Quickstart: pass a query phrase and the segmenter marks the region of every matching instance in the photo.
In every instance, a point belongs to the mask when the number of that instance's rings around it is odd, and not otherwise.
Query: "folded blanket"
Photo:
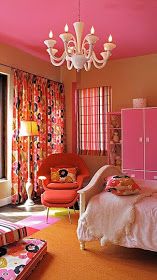
[[[111,242],[119,245],[121,239],[125,233],[125,235],[130,233],[131,226],[134,222],[136,213],[135,208],[136,203],[137,203],[146,197],[152,196],[154,192],[144,192],[138,195],[122,196],[117,196],[111,193],[106,192],[102,192],[101,194],[95,196],[91,199],[85,212],[80,218],[79,222],[80,224],[83,223],[85,228],[88,230],[88,236],[95,236],[100,239],[101,245],[105,245],[107,242]],[[78,228],[77,232],[79,237],[82,233],[78,231],[83,227],[79,227],[78,223]]]

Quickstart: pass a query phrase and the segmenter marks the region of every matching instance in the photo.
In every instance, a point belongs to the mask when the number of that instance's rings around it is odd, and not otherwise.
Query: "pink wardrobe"
[[[153,180],[157,179],[157,108],[153,107],[146,107],[148,108],[132,109],[122,109],[121,113],[122,127],[122,168],[123,172],[133,177],[140,179],[148,179]]]

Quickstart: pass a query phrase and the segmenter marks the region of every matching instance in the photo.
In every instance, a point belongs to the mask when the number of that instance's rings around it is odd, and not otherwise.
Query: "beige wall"
[[[82,71],[81,78],[80,87],[84,87],[106,85],[111,85],[113,90],[113,111],[117,111],[121,109],[121,108],[132,107],[132,99],[138,97],[146,97],[148,101],[148,106],[157,106],[157,80],[156,76],[157,64],[157,54],[152,55],[148,55],[144,56],[125,59],[109,61],[105,68],[101,70],[95,69],[89,72]]]
[[[64,71],[63,80],[65,84],[65,88],[69,90],[66,91],[66,98],[70,101],[66,103],[66,111],[68,111],[69,119],[67,122],[67,129],[68,133],[67,138],[67,146],[69,153],[71,150],[72,128],[72,124],[70,120],[71,109],[71,102],[72,98],[71,93],[71,83],[77,80],[78,82],[78,87],[90,87],[106,85],[111,85],[113,92],[113,111],[120,111],[121,108],[132,107],[132,98],[143,97],[147,98],[148,106],[157,106],[157,74],[156,76],[157,68],[157,54],[143,56],[118,60],[111,60],[107,63],[106,67],[101,70],[93,69],[89,72],[81,71],[79,75],[76,72],[76,77],[73,75],[67,74],[68,69]],[[83,156],[86,162],[90,169],[92,174],[100,167],[107,162],[105,157]]]
[[[47,62],[42,60],[38,58],[36,58],[28,54],[10,46],[4,45],[5,44],[0,44],[0,64],[5,64],[32,73],[49,78],[55,81],[60,81],[60,69],[61,68],[52,66],[52,65],[49,61]]]
[[[64,84],[65,90],[65,102],[66,106],[65,111],[65,118],[66,124],[65,122],[66,130],[65,136],[66,144],[66,151],[71,152],[72,148],[72,84],[74,81],[75,83],[77,78],[76,71],[74,70],[67,70],[67,68],[65,67],[61,67],[61,80]]]
[[[142,97],[146,97],[148,101],[148,106],[157,106],[157,80],[156,76],[157,62],[157,54],[125,59],[109,61],[104,69],[100,70],[94,69],[88,72],[82,71],[78,73],[74,70],[70,71],[65,68],[67,67],[53,67],[49,61],[47,62],[43,61],[28,54],[20,51],[15,48],[0,44],[0,63],[10,65],[35,74],[40,75],[57,81],[61,81],[65,84],[66,104],[66,137],[67,151],[72,152],[72,83],[77,82],[79,87],[89,87],[105,85],[111,85],[113,90],[113,110],[118,112],[121,108],[132,107],[132,98]],[[106,163],[106,157],[83,156],[91,171],[91,175],[101,166]],[[10,194],[10,185],[6,182],[0,182],[0,199],[7,198]],[[5,67],[0,66],[0,71],[6,73],[10,73],[10,69]],[[10,94],[12,95],[12,90],[10,90]],[[11,106],[10,111],[11,113]]]
[[[8,133],[7,142],[8,153],[7,158],[7,180],[0,180],[0,206],[8,202],[9,202],[9,198],[11,193],[11,137],[8,136],[12,134],[12,96],[13,98],[12,82],[11,84],[12,78],[11,69],[2,65],[3,64],[9,65],[13,67],[18,68],[25,71],[49,78],[56,81],[60,81],[60,68],[58,67],[53,67],[50,62],[46,62],[32,56],[28,54],[6,45],[0,44],[0,72],[8,75],[9,83],[9,89],[8,110],[9,114],[8,123],[8,130],[7,135]]]

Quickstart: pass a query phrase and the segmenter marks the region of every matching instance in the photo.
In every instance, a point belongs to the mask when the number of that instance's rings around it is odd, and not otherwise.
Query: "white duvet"
[[[145,249],[155,251],[157,251],[157,193],[153,190],[148,190],[144,189],[146,190],[142,190],[142,194],[138,195],[122,196],[117,196],[111,193],[106,192],[102,192],[91,199],[84,214],[79,219],[77,231],[78,239],[82,241],[90,241],[96,239],[100,240],[101,245],[104,245],[108,242],[121,245],[127,247],[133,247]]]

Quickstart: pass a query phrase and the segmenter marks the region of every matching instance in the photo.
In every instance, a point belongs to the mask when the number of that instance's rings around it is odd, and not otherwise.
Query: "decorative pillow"
[[[16,224],[17,223],[13,223],[3,220],[0,219],[0,247],[14,242],[18,241],[23,238],[27,236],[27,231],[25,226],[21,226]]]
[[[128,195],[139,194],[140,190],[141,190],[140,188],[134,181],[131,177],[125,175],[119,176],[115,175],[107,178],[107,182],[106,186],[105,191],[109,192],[113,192],[112,193],[119,196],[124,195]]]
[[[51,182],[69,183],[76,182],[76,178],[77,168],[73,167],[67,167],[69,168],[63,167],[61,168],[51,168]]]

